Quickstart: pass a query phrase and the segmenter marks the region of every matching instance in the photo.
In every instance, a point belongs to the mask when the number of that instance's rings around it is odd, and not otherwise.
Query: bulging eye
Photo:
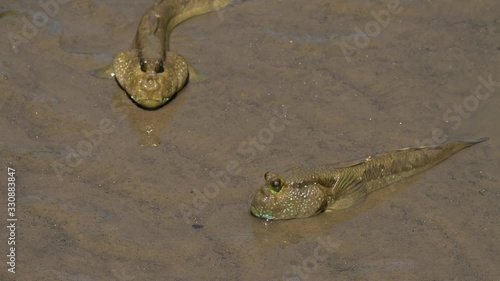
[[[275,179],[270,182],[272,190],[276,192],[279,192],[280,191],[282,187],[282,183],[281,179],[277,178],[278,179]]]
[[[282,188],[284,184],[283,180],[277,174],[269,172],[266,172],[264,176],[264,177],[266,181],[268,187],[269,185],[271,193],[272,192],[279,192]]]
[[[147,61],[143,59],[141,59],[140,62],[140,67],[142,72],[146,72],[147,71],[146,67],[147,63]]]
[[[156,65],[155,66],[155,72],[158,73],[163,73],[164,71],[164,67],[163,60],[159,59],[161,60],[158,60]]]

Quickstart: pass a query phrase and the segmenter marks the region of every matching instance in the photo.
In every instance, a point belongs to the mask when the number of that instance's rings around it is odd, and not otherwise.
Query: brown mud
[[[498,125],[500,102],[500,3],[496,1],[404,1],[391,13],[385,1],[265,0],[246,1],[222,11],[201,16],[181,24],[172,34],[171,48],[184,56],[206,79],[189,85],[171,102],[157,111],[144,111],[132,103],[114,81],[96,79],[88,73],[109,63],[115,54],[131,44],[140,15],[155,1],[111,1],[73,0],[63,4],[45,21],[41,16],[35,31],[22,33],[26,21],[33,21],[32,15],[44,11],[36,1],[0,2],[0,97],[1,221],[7,219],[7,166],[16,169],[17,234],[15,275],[7,271],[7,231],[2,226],[0,248],[3,254],[0,280],[128,281],[137,280],[343,280],[498,280],[500,259],[500,212],[499,203],[500,136]],[[491,137],[487,142],[461,152],[423,175],[372,194],[363,205],[302,220],[267,222],[249,215],[250,200],[268,170],[281,171],[297,165],[341,162],[384,151],[430,143],[434,140]],[[8,36],[12,32],[22,43],[13,48]],[[355,30],[369,28],[366,43]],[[391,16],[378,24],[373,14]],[[488,88],[480,80],[499,81]],[[481,86],[478,98],[473,94]]]

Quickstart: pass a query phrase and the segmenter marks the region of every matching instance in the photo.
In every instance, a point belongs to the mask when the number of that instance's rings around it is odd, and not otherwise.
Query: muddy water
[[[161,280],[498,280],[500,257],[497,234],[500,230],[499,188],[500,148],[498,125],[500,86],[487,80],[500,81],[500,4],[496,1],[401,1],[399,6],[388,6],[388,2],[304,0],[270,1],[245,1],[222,12],[200,16],[181,25],[172,36],[172,49],[185,56],[206,78],[203,82],[189,84],[172,103],[157,111],[144,111],[133,105],[113,80],[98,80],[87,73],[104,65],[131,42],[139,18],[151,1],[106,1],[73,0],[63,4],[45,19],[38,14],[36,32],[26,29],[23,17],[32,22],[32,15],[43,10],[36,1],[0,2],[1,39],[0,50],[0,153],[2,164],[2,206],[6,203],[7,167],[16,168],[17,194],[16,274],[7,272],[7,230],[2,230],[2,259],[1,280],[108,280],[112,281]],[[302,220],[267,222],[249,215],[249,203],[266,170],[281,171],[297,164],[346,161],[382,151],[455,138],[474,138],[489,135],[489,141],[464,151],[421,176],[373,194],[357,207]],[[18,34],[16,48],[12,48],[8,33]],[[1,209],[4,223],[7,216],[6,207]]]

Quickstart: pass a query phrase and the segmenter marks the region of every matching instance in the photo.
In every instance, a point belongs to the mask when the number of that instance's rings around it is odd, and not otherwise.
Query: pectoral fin
[[[206,76],[201,73],[193,67],[190,65],[188,65],[189,76],[189,80],[196,83],[203,82],[205,79],[206,81]]]
[[[368,192],[365,183],[361,177],[357,177],[349,175],[341,177],[335,184],[333,188],[333,202],[329,204],[328,209],[344,209],[350,207],[363,200],[367,197]]]
[[[109,79],[113,78],[115,74],[114,71],[114,64],[112,63],[102,68],[93,70],[90,71],[90,74],[94,77],[102,79]]]

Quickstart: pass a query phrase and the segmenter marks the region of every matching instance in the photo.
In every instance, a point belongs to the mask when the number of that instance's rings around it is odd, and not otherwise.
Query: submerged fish
[[[178,24],[192,17],[217,10],[228,5],[232,0],[161,0],[148,9],[140,20],[135,39],[131,48],[116,55],[113,64],[93,73],[98,77],[115,77],[119,84],[136,103],[145,108],[158,108],[172,99],[174,95],[184,87],[190,73],[190,67],[183,57],[169,50],[169,38],[172,31]]]
[[[369,157],[363,160],[347,164],[328,164],[311,167],[297,167],[287,170],[283,175],[267,172],[264,177],[267,183],[260,187],[254,197],[251,207],[251,212],[254,216],[269,219],[287,219],[311,217],[327,210],[348,208],[364,198],[370,193],[378,189],[420,173],[432,167],[465,148],[486,140],[488,138],[482,138],[474,141],[453,141],[435,146],[402,149]]]

